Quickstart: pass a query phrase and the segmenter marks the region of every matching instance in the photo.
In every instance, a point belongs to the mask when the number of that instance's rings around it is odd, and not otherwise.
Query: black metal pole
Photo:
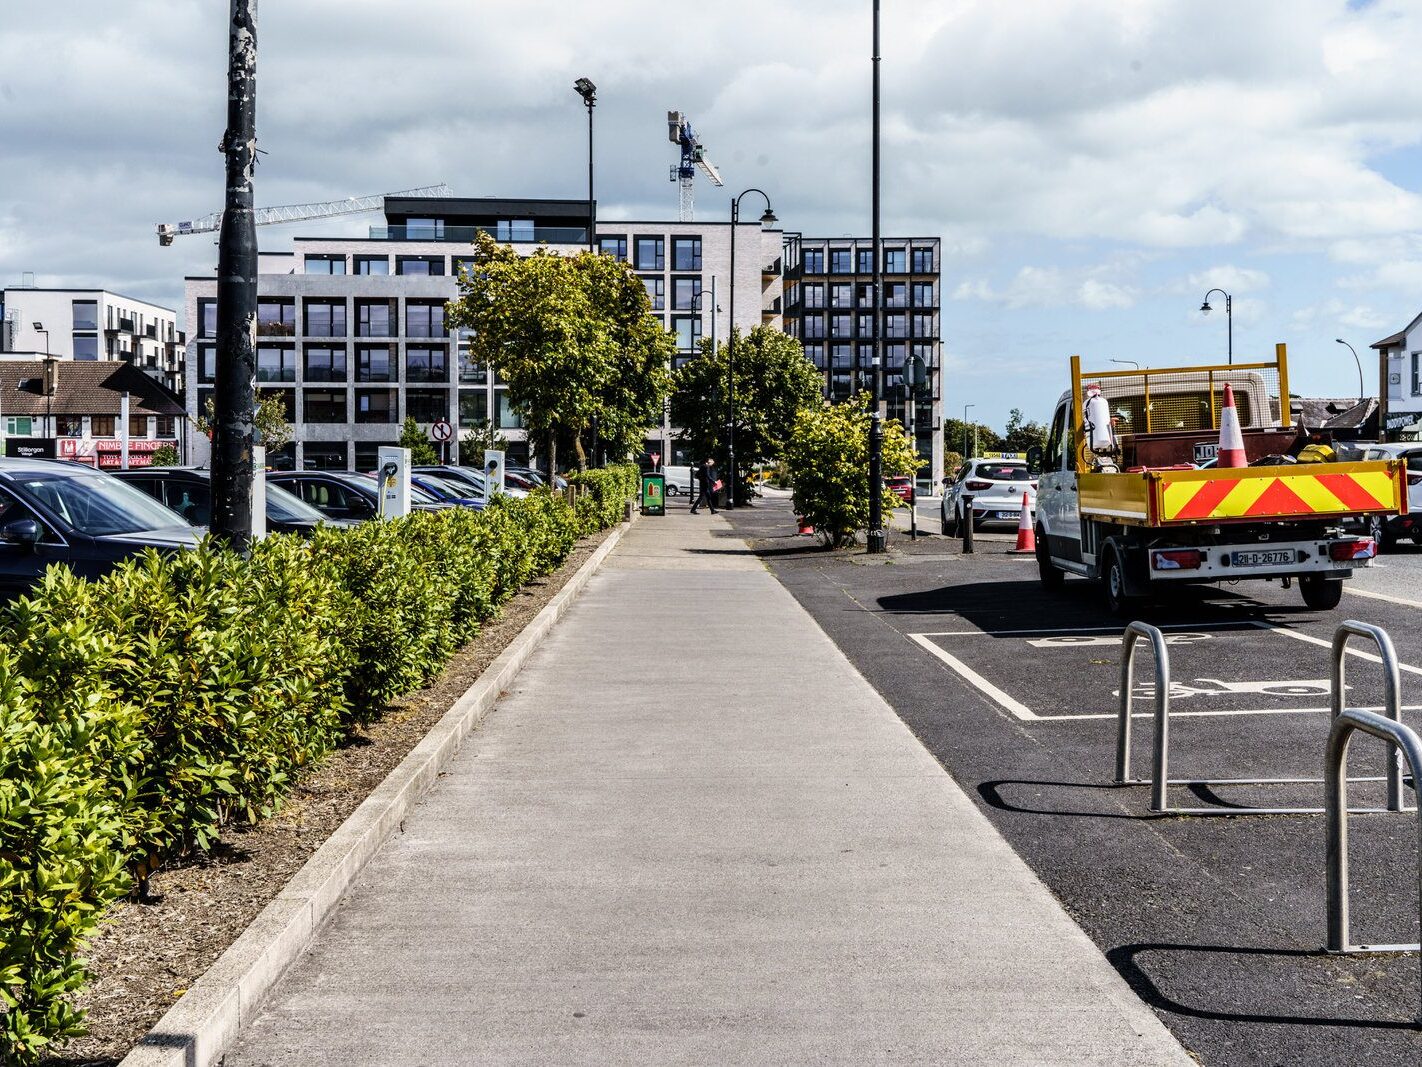
[[[247,552],[252,538],[252,509],[258,254],[253,211],[253,174],[256,158],[255,110],[256,26],[257,0],[231,0],[228,120],[221,148],[226,158],[226,196],[220,232],[217,292],[217,360],[215,380],[212,473],[213,502],[211,532],[237,551]]]
[[[887,537],[883,525],[882,503],[883,493],[882,461],[884,433],[880,409],[883,391],[882,306],[883,295],[880,200],[880,0],[873,0],[872,112],[872,242],[874,259],[873,290],[874,337],[872,344],[873,358],[869,439],[869,527],[867,535],[867,551],[871,554],[884,553]]]
[[[1232,366],[1233,359],[1232,350],[1232,296],[1227,293],[1226,298],[1227,322],[1227,342],[1228,364]]]
[[[594,173],[593,125],[593,109],[595,105],[594,99],[590,95],[587,100],[588,124],[588,195],[589,211],[588,248],[590,252],[594,250],[595,242],[595,218]]]
[[[735,364],[736,323],[735,316],[736,266],[736,236],[739,214],[739,196],[732,198],[730,246],[730,292],[729,303],[730,325],[728,344],[728,375],[727,430],[728,450],[727,495],[726,508],[733,511],[736,478],[734,432],[735,390],[734,368]]]

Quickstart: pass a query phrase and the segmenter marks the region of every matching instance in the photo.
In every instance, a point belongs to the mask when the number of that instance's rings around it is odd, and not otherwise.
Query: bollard
[[[964,519],[962,533],[962,554],[971,554],[975,553],[973,530],[974,525],[973,498],[972,494],[964,494],[962,498]]]

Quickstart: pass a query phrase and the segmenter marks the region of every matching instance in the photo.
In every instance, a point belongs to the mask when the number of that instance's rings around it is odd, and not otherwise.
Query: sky
[[[1219,285],[1233,294],[1235,359],[1268,358],[1276,341],[1289,343],[1292,389],[1306,395],[1354,396],[1359,375],[1342,337],[1363,356],[1367,390],[1376,392],[1376,359],[1367,345],[1406,326],[1422,307],[1422,81],[1412,71],[1422,47],[1422,0],[883,0],[883,214],[885,234],[943,238],[944,410],[1001,425],[1012,406],[1042,420],[1064,387],[1070,353],[1101,369],[1115,358],[1159,366],[1225,358],[1226,316],[1198,311],[1206,290]],[[262,0],[258,20],[258,205],[330,200],[447,182],[458,196],[585,196],[586,114],[571,85],[581,75],[596,82],[598,216],[676,218],[665,111],[688,113],[728,187],[698,186],[698,218],[726,218],[730,193],[755,185],[768,191],[783,226],[817,237],[870,232],[870,0],[598,0]],[[155,224],[200,216],[221,207],[227,5],[223,0],[66,0],[58,5],[8,0],[0,30],[0,282],[104,287],[181,308],[184,275],[210,272],[216,248],[203,236],[159,248]],[[261,229],[262,248],[282,250],[293,235],[364,234],[378,215]]]

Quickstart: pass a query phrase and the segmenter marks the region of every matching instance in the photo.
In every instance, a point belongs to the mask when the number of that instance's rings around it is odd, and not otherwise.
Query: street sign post
[[[442,458],[445,463],[450,462],[449,449],[449,443],[453,437],[453,428],[450,422],[444,419],[440,419],[431,424],[429,431],[429,436],[432,441],[439,446]]]

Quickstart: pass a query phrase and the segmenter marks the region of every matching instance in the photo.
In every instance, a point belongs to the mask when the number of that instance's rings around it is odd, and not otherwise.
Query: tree
[[[181,461],[177,446],[170,444],[165,444],[154,450],[150,458],[150,465],[156,467],[166,467],[177,466]]]
[[[857,531],[866,527],[869,518],[868,445],[870,418],[866,401],[862,396],[842,403],[803,408],[797,415],[784,454],[793,485],[793,503],[796,513],[809,521],[837,547],[849,543]],[[904,428],[896,419],[884,422],[883,477],[913,475],[920,462]],[[904,505],[902,500],[886,489],[882,498],[885,510]]]
[[[823,376],[805,356],[799,341],[769,326],[757,326],[744,336],[735,330],[735,440],[738,471],[734,472],[738,501],[747,496],[747,473],[752,467],[778,459],[801,411],[822,406]],[[708,341],[702,340],[701,354],[674,373],[670,420],[681,429],[697,458],[725,453],[729,353],[725,344],[712,351]]]
[[[669,366],[675,339],[650,316],[650,303],[643,284],[629,268],[612,257],[584,251],[566,257],[543,247],[524,257],[482,233],[477,238],[474,268],[459,275],[460,297],[447,306],[447,321],[453,326],[471,330],[471,357],[495,369],[508,384],[509,400],[523,415],[531,435],[548,443],[550,466],[556,468],[556,448],[560,435],[569,434],[581,468],[587,467],[586,441],[595,425],[600,438],[618,458],[624,458],[647,427],[658,422],[669,384]]]
[[[459,442],[458,460],[461,465],[482,467],[485,451],[508,451],[509,441],[494,428],[489,419],[476,420],[472,429],[462,430]]]
[[[425,432],[421,430],[415,419],[411,416],[405,419],[399,440],[399,446],[410,450],[412,465],[435,465],[440,462],[440,458]]]
[[[961,419],[945,418],[943,428],[945,451],[957,451],[970,457],[984,452],[1003,451],[1002,439],[992,428],[983,424],[970,422],[965,424]],[[965,427],[967,448],[965,452]]]
[[[1035,446],[1045,447],[1048,430],[1045,425],[1034,420],[1026,421],[1021,410],[1013,407],[1010,413],[1001,451],[1024,452]]]
[[[256,404],[253,420],[258,442],[270,452],[283,447],[294,439],[294,429],[285,417],[285,403],[280,396],[258,391],[255,396]],[[207,398],[203,413],[193,419],[197,429],[211,438],[215,421],[215,399],[211,395]]]

